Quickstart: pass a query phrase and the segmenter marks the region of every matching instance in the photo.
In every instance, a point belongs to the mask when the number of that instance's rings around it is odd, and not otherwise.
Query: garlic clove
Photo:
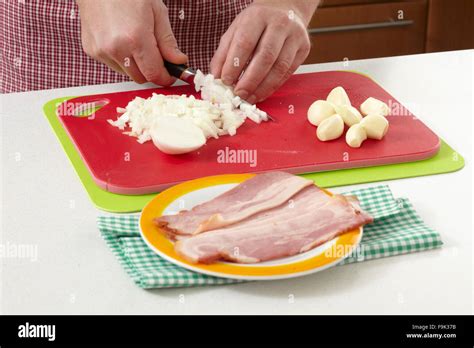
[[[367,138],[366,130],[364,128],[360,123],[356,123],[349,128],[346,134],[346,143],[351,147],[355,148],[359,148],[361,145]]]
[[[324,120],[336,113],[336,112],[332,104],[324,100],[318,100],[313,102],[309,108],[307,114],[308,121],[313,125],[317,126]]]
[[[336,113],[340,115],[347,126],[350,127],[355,124],[360,122],[362,120],[362,116],[358,110],[354,107],[349,105],[338,105],[340,106],[335,106]]]
[[[343,87],[339,86],[331,90],[326,99],[329,102],[335,105],[351,105],[350,100],[346,92]]]
[[[363,115],[376,114],[383,115],[381,116],[386,116],[389,114],[390,110],[387,104],[379,100],[372,97],[369,97],[361,104],[360,109]]]
[[[344,123],[341,116],[337,114],[334,114],[320,123],[317,129],[316,134],[319,140],[323,141],[327,141],[339,138],[343,134],[344,128]]]
[[[389,122],[384,116],[376,114],[369,114],[363,118],[360,124],[365,130],[368,138],[380,140],[384,137],[388,130],[389,126]]]

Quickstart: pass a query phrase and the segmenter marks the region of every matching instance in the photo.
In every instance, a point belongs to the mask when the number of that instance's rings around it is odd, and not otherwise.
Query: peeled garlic
[[[389,127],[389,123],[387,119],[383,116],[376,114],[369,114],[363,118],[360,124],[365,130],[368,138],[374,139],[381,140],[387,132]]]
[[[332,104],[324,100],[318,100],[313,102],[309,108],[307,113],[308,121],[312,124],[317,126],[324,120],[336,113],[336,112]]]
[[[344,130],[344,123],[342,118],[339,114],[335,114],[322,121],[319,125],[316,133],[319,140],[323,141],[327,141],[339,138],[342,134]]]
[[[343,87],[339,86],[330,91],[326,99],[329,102],[333,104],[338,106],[343,105],[351,105],[349,98],[346,92]]]
[[[343,105],[339,106],[335,106],[336,113],[340,115],[342,118],[345,124],[350,127],[355,124],[360,122],[362,120],[362,116],[358,110],[354,107],[349,105]]]
[[[346,142],[349,146],[354,148],[358,148],[361,146],[362,142],[366,140],[367,139],[367,135],[366,131],[363,126],[359,123],[356,123],[349,128],[346,134]]]
[[[364,101],[361,105],[360,108],[363,115],[376,114],[383,115],[381,116],[386,116],[388,115],[390,110],[387,104],[379,100],[372,97],[370,97]]]

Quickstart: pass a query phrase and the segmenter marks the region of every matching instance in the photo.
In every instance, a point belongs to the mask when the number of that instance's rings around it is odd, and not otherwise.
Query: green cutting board
[[[302,176],[312,180],[321,187],[332,187],[404,178],[437,174],[456,171],[464,167],[464,159],[445,142],[441,141],[440,151],[432,158],[420,161],[379,166],[338,170],[306,174]],[[56,105],[74,97],[64,97],[49,101],[43,106],[44,113],[78,175],[90,198],[97,208],[110,212],[125,213],[140,211],[156,194],[134,195],[124,195],[107,192],[99,188],[94,182],[87,168],[56,115]]]

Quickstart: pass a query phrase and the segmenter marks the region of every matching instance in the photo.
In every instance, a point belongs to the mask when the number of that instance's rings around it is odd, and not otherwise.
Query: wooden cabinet
[[[308,29],[312,44],[312,49],[305,63],[311,63],[372,58],[390,56],[413,54],[442,50],[438,43],[444,41],[450,43],[453,50],[466,47],[474,47],[472,40],[472,21],[474,0],[332,0],[325,0],[313,17]],[[451,15],[446,17],[441,14],[445,11]],[[459,39],[459,32],[463,32],[463,38]],[[448,39],[456,35],[457,39]],[[449,6],[448,10],[442,6]],[[450,27],[449,22],[453,23]]]
[[[443,0],[430,0],[428,12],[428,22],[426,44],[426,52],[431,52],[453,50],[474,48],[474,0],[453,0],[449,1]]]

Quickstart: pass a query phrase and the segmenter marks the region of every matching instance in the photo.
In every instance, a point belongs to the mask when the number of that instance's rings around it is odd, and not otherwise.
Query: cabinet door
[[[426,51],[431,52],[474,48],[474,31],[473,27],[474,19],[474,0],[429,0],[429,6],[428,25],[427,34]]]
[[[310,34],[312,45],[312,49],[305,63],[311,63],[335,61],[346,59],[350,60],[389,56],[423,53],[425,49],[425,43],[427,12],[427,0],[417,0],[415,1],[402,1],[343,6],[325,7],[318,9],[313,17],[308,30]]]

